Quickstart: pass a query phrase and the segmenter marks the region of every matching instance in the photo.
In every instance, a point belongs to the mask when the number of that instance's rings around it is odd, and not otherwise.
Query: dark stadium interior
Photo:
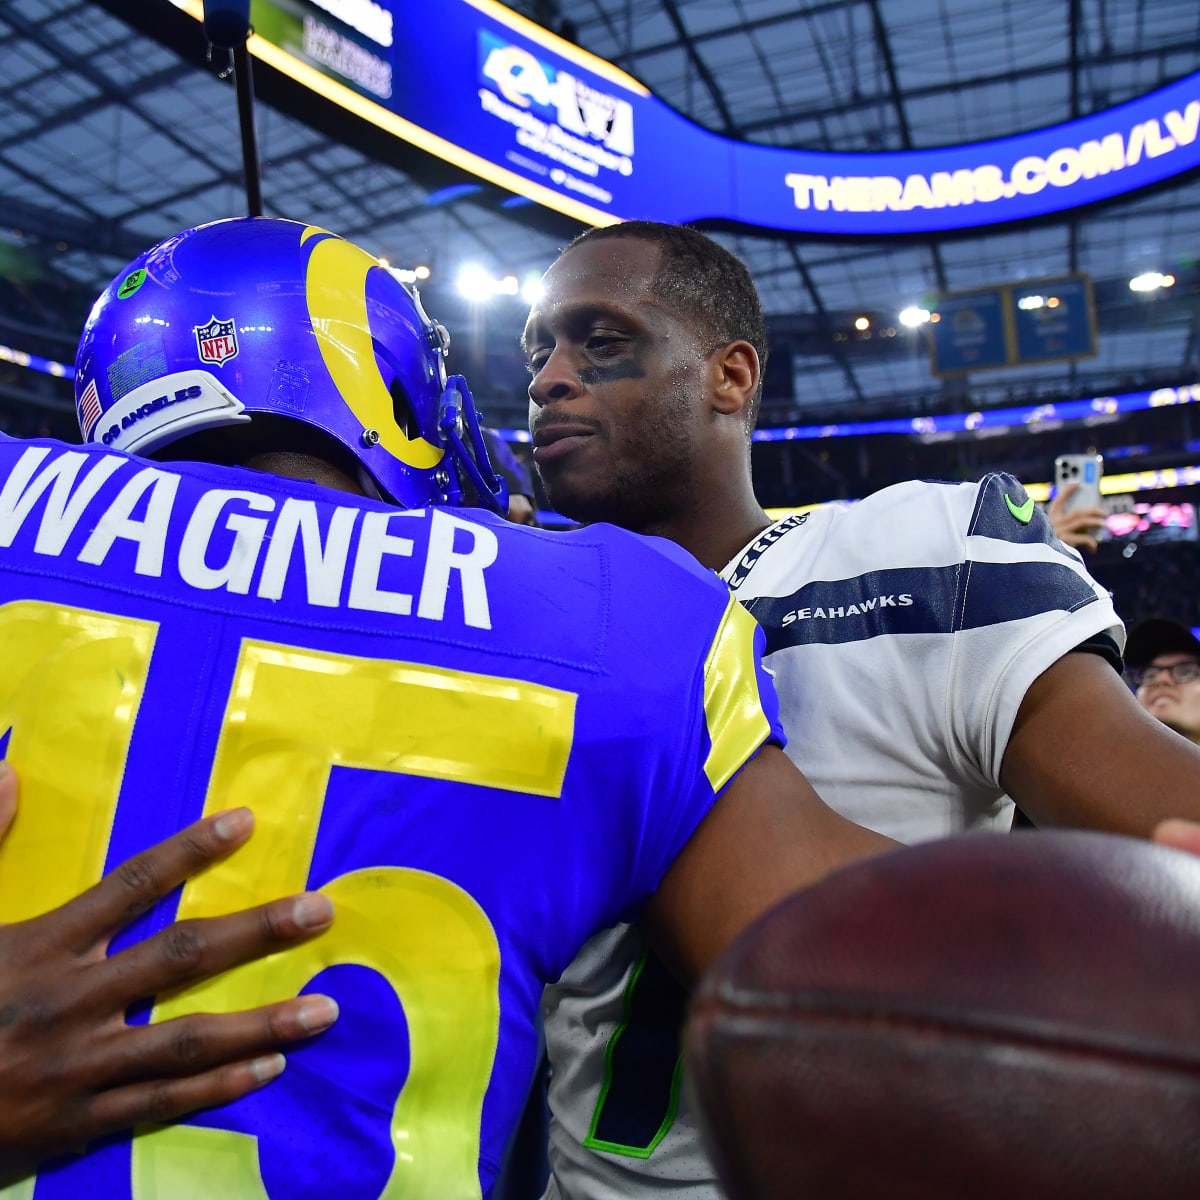
[[[710,230],[747,262],[759,286],[769,322],[772,355],[760,424],[765,429],[981,412],[1200,383],[1200,181],[1194,172],[1109,202],[1029,223],[941,236],[835,241],[727,228]],[[696,124],[730,137],[817,150],[899,151],[998,138],[1081,117],[1137,97],[1200,69],[1200,8],[1173,0],[811,0],[518,0],[509,6],[628,72]],[[0,9],[0,426],[16,435],[54,434],[76,441],[70,379],[28,366],[26,355],[70,365],[78,330],[97,292],[136,252],[180,228],[246,211],[234,87],[208,59],[199,25],[165,0],[9,0]],[[497,296],[485,306],[463,301],[453,286],[459,268],[472,261],[498,276],[539,274],[579,226],[357,125],[265,67],[256,64],[257,120],[265,212],[326,225],[398,264],[429,264],[424,301],[453,331],[452,366],[468,375],[488,423],[505,430],[523,427],[526,377],[516,338],[526,310],[521,296]],[[969,430],[783,439],[755,444],[755,473],[763,503],[779,508],[858,497],[905,478],[973,479],[995,467],[1044,484],[1058,453],[1099,450],[1110,473],[1162,471],[1135,499],[1196,501],[1200,438],[1190,402]],[[940,377],[930,368],[929,327],[907,328],[897,314],[947,293],[1075,274],[1089,277],[1096,305],[1096,354],[1079,359]],[[1200,545],[1189,541],[1102,547],[1090,564],[1128,621],[1153,612],[1200,625]],[[1174,285],[1137,293],[1128,282],[1148,270],[1171,274]]]

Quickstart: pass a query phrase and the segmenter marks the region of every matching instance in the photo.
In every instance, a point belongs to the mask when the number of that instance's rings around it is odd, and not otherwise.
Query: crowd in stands
[[[1167,617],[1189,627],[1200,626],[1200,542],[1183,542],[1147,547],[1126,558],[1119,554],[1107,555],[1102,552],[1088,562],[1089,568],[1096,579],[1113,593],[1115,606],[1130,626],[1149,616]]]

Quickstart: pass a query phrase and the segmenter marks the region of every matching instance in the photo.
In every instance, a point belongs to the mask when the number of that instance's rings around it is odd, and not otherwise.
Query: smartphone
[[[1068,484],[1078,483],[1079,487],[1066,501],[1064,508],[1067,512],[1082,508],[1105,508],[1101,494],[1100,483],[1103,473],[1103,456],[1099,454],[1064,454],[1055,459],[1055,492],[1061,492]]]

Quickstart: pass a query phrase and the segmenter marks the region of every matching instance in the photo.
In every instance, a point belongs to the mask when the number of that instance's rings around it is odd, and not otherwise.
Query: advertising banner
[[[725,219],[761,228],[819,235],[872,237],[923,234],[1029,219],[1112,198],[1200,167],[1200,72],[1119,106],[1060,125],[981,143],[889,153],[835,153],[773,147],[725,138],[689,121],[619,69],[490,0],[252,0],[252,54],[365,120],[489,182],[592,225],[637,217],[673,222]],[[169,0],[200,21],[202,0]]]

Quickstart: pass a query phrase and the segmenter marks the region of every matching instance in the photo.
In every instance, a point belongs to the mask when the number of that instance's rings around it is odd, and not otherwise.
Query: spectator
[[[1187,627],[1167,618],[1149,618],[1130,630],[1125,652],[1126,676],[1136,690],[1137,700],[1152,716],[1200,746],[1200,642]]]

